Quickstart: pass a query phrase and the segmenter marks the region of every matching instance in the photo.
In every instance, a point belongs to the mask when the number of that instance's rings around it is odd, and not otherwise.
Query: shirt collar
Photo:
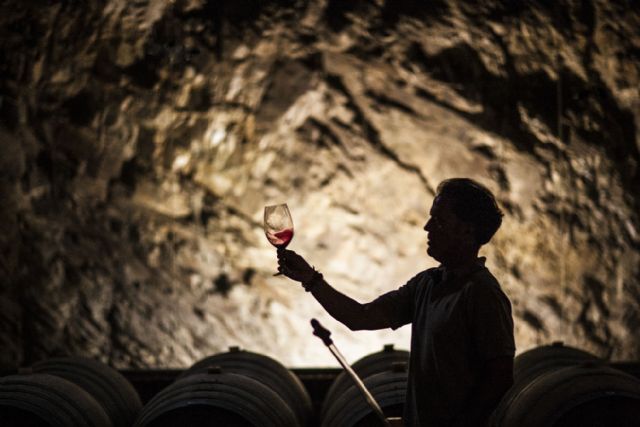
[[[453,268],[447,268],[442,265],[439,266],[443,273],[443,280],[449,280],[458,279],[469,275],[476,272],[485,267],[486,257],[478,257],[475,262],[469,265],[463,267]]]

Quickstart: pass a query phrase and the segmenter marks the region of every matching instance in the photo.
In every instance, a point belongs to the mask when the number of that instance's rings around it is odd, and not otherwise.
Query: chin
[[[426,251],[429,256],[435,260],[442,263],[441,258],[438,254],[436,250],[435,252],[434,249],[430,246],[428,246]]]

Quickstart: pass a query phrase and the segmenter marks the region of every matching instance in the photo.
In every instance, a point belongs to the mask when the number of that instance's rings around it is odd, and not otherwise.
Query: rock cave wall
[[[483,252],[513,303],[518,352],[556,339],[618,361],[640,359],[640,224],[638,220],[640,188],[640,7],[638,1],[446,1],[414,2],[406,0],[310,1],[207,0],[3,1],[0,16],[0,278],[0,366],[11,367],[59,354],[82,354],[121,367],[186,367],[200,358],[235,345],[272,356],[291,367],[336,365],[334,360],[312,334],[307,321],[314,315],[334,331],[335,341],[350,361],[390,343],[408,349],[409,330],[352,333],[334,321],[298,286],[272,274],[276,266],[275,252],[265,239],[261,226],[263,205],[288,201],[297,231],[291,248],[305,255],[333,285],[363,302],[402,284],[418,271],[435,264],[425,255],[426,236],[422,229],[437,183],[452,176],[469,176],[493,189],[506,215],[502,228]]]

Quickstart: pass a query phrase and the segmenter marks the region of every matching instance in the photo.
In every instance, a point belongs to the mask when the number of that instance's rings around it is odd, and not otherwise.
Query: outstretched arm
[[[362,304],[336,290],[327,283],[322,276],[305,261],[301,256],[290,250],[278,250],[279,271],[291,279],[302,283],[305,289],[309,291],[331,316],[352,330],[373,330],[391,327],[389,308],[381,304]]]

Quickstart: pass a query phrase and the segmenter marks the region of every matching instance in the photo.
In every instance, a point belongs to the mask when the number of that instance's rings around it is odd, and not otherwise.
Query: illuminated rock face
[[[275,250],[266,241],[261,226],[263,205],[287,201],[297,230],[291,248],[303,254],[338,288],[363,302],[396,287],[435,262],[426,257],[426,236],[422,229],[437,183],[448,177],[469,175],[493,189],[506,213],[504,225],[483,254],[513,302],[519,351],[557,339],[615,360],[640,358],[640,225],[638,220],[640,123],[640,16],[619,2],[599,1],[505,7],[498,1],[480,8],[460,2],[431,2],[426,10],[406,1],[353,1],[281,2],[191,0],[127,2],[108,1],[106,5],[46,2],[30,6],[16,1],[0,14],[1,111],[0,150],[2,295],[0,299],[1,365],[10,366],[65,352],[94,356],[118,366],[182,367],[232,344],[273,356],[290,367],[335,364],[307,324],[315,316],[333,330],[336,343],[351,361],[391,341],[407,348],[410,330],[352,333],[328,318],[310,296],[292,282],[272,275],[276,267]]]

